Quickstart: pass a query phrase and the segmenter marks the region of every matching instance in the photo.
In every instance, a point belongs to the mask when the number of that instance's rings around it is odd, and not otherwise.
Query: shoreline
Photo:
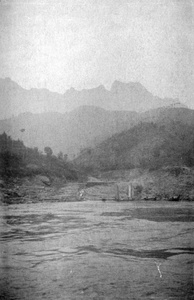
[[[169,167],[163,169],[150,171],[150,170],[135,169],[127,170],[118,170],[98,173],[95,177],[91,176],[85,177],[78,181],[68,181],[63,178],[52,177],[37,175],[29,177],[17,178],[11,178],[7,180],[1,177],[0,180],[0,201],[4,203],[23,203],[25,202],[36,203],[40,201],[72,202],[79,201],[115,201],[119,202],[136,201],[155,202],[160,201],[179,202],[183,201],[194,202],[194,168],[176,167]]]

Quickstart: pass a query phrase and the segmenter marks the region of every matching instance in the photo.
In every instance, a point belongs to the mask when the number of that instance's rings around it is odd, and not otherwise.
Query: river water
[[[84,202],[68,202],[7,205],[0,206],[0,294],[0,299],[24,300],[47,299],[57,300],[108,299],[160,299],[164,300],[171,299],[193,299],[193,223],[194,219],[192,203],[148,202],[116,202],[86,201]]]

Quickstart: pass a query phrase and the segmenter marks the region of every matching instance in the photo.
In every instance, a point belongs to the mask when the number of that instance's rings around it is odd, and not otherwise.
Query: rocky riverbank
[[[18,203],[35,203],[41,201],[80,201],[89,200],[93,201],[97,200],[108,201],[115,200],[117,189],[119,189],[119,195],[120,201],[129,199],[127,193],[129,184],[133,186],[132,199],[130,200],[163,201],[194,201],[194,169],[183,167],[169,167],[154,171],[148,171],[139,169],[110,171],[98,174],[96,178],[90,178],[84,182],[67,182],[63,179],[51,178],[39,175],[33,177],[17,178],[10,180],[0,180],[0,201],[7,204]]]
[[[56,178],[51,180],[48,176],[41,176],[37,175],[39,176],[20,178],[16,178],[12,180],[7,181],[0,179],[0,198],[1,202],[8,204],[19,203],[35,203],[41,201],[79,201],[83,199],[80,196],[80,191],[82,187],[83,183],[71,182],[67,182],[64,180]]]
[[[126,186],[130,183],[133,187],[133,200],[151,200],[182,201],[194,201],[194,168],[183,167],[179,166],[174,166],[172,167],[165,167],[159,170],[152,170],[154,171],[140,169],[126,170],[120,170],[105,172],[100,175],[100,179],[103,180],[106,178],[108,180],[117,182],[120,187],[121,193],[126,193]]]

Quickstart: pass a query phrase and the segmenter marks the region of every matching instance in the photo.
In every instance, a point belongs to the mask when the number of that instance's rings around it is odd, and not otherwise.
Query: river
[[[192,203],[184,202],[175,203],[165,202],[140,202],[87,201],[83,202],[59,202],[55,203],[43,202],[34,204],[0,205],[0,299],[16,300],[35,300],[40,299],[65,300],[100,299],[112,300],[121,299],[159,299],[163,300],[176,299],[193,299],[193,256],[194,252],[193,237],[193,226],[194,216]]]

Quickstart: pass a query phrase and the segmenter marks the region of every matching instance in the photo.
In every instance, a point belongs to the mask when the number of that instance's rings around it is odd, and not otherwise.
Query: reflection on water
[[[75,203],[52,203],[22,204],[6,206],[1,206],[0,219],[0,299],[68,299],[187,299],[192,299],[193,279],[192,267],[194,248],[192,240],[193,223],[194,219],[192,203],[164,203],[126,202],[122,203],[110,202],[105,203],[88,201]]]

